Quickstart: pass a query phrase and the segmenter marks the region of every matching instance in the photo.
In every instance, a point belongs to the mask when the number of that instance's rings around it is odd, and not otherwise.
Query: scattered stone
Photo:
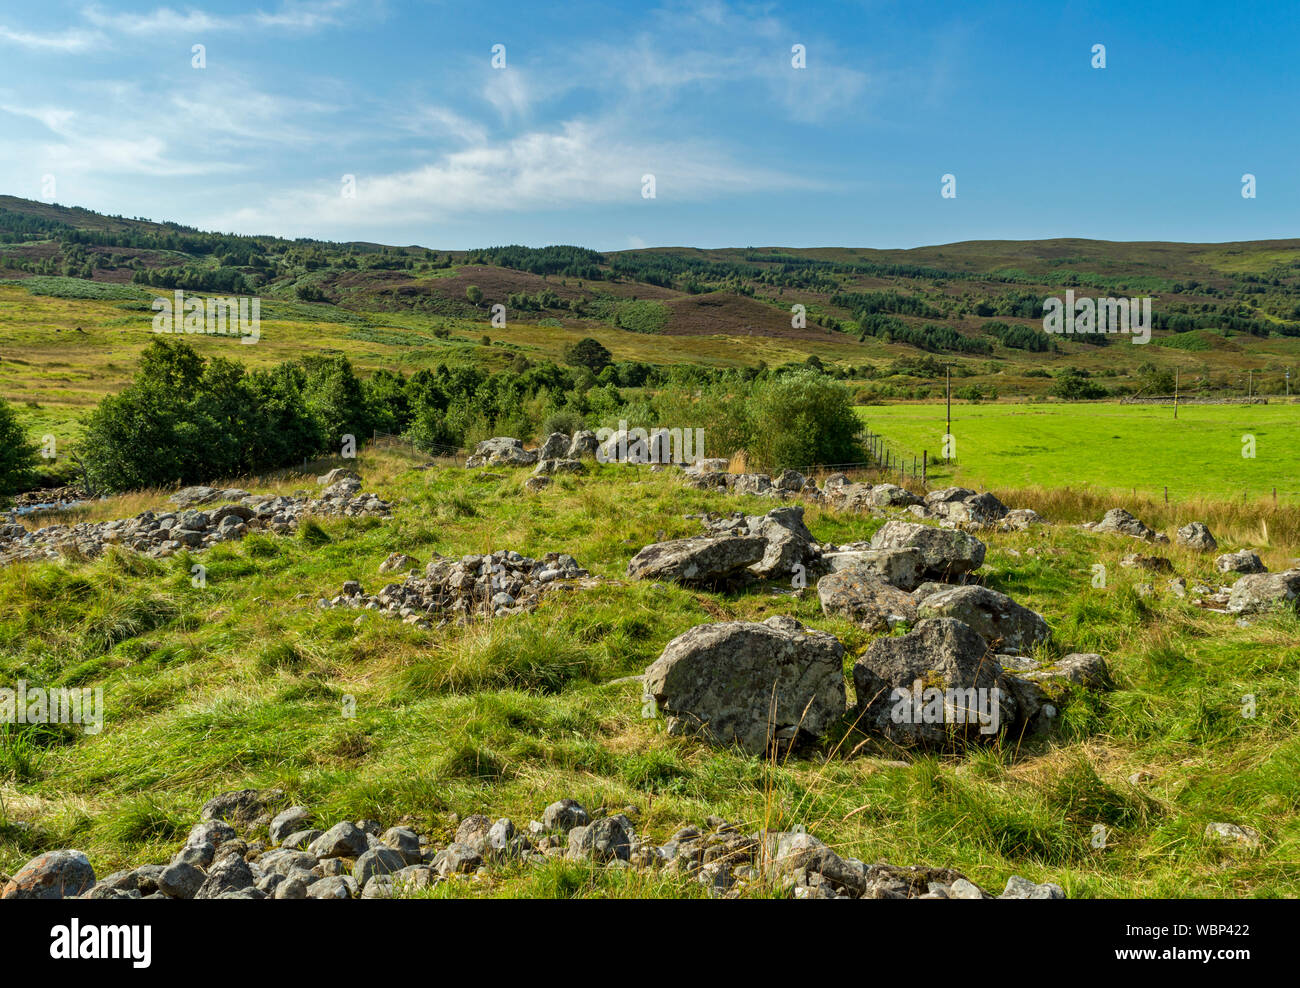
[[[1230,844],[1234,843],[1257,849],[1260,845],[1260,834],[1252,828],[1232,823],[1220,822],[1212,822],[1206,825],[1204,834],[1207,838]]]
[[[1063,899],[1067,897],[1063,889],[1058,885],[1051,883],[1036,884],[1020,876],[1013,875],[1008,880],[1005,890],[998,898],[1003,899]]]
[[[1243,550],[1238,552],[1221,555],[1215,559],[1215,567],[1218,572],[1223,573],[1260,574],[1268,571],[1257,553],[1252,550]]]
[[[1172,563],[1165,557],[1136,554],[1131,554],[1123,557],[1120,563],[1121,567],[1145,569],[1152,572],[1163,573],[1172,572]]]
[[[1300,568],[1273,574],[1248,574],[1238,579],[1231,589],[1227,603],[1227,610],[1231,613],[1257,613],[1283,607],[1295,609],[1297,600],[1300,596]]]
[[[393,552],[379,565],[378,572],[384,574],[403,572],[419,568],[420,563],[417,558],[401,552]]]
[[[444,615],[466,620],[475,615],[496,617],[535,611],[543,594],[555,589],[574,586],[572,582],[590,576],[570,555],[550,552],[540,560],[503,550],[485,556],[467,555],[458,560],[437,557],[426,566],[424,576],[410,575],[402,584],[390,583],[374,595],[366,594],[357,581],[347,581],[337,597],[319,602],[322,608],[343,607],[373,611],[428,629],[429,619]]]
[[[1178,528],[1176,535],[1176,541],[1179,546],[1203,552],[1213,552],[1217,547],[1217,542],[1206,525],[1198,520]]]

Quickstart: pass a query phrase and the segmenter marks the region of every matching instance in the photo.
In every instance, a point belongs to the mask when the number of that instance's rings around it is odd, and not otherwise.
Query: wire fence
[[[435,460],[452,461],[458,466],[463,466],[469,454],[467,450],[454,446],[439,444],[418,444],[400,435],[376,432],[372,436],[369,445],[374,448],[397,448]]]

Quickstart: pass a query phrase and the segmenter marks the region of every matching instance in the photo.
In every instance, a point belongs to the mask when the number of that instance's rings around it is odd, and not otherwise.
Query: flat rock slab
[[[768,548],[768,539],[757,536],[709,536],[665,541],[646,546],[628,563],[628,576],[639,579],[668,580],[685,585],[704,586],[724,582],[764,559]]]

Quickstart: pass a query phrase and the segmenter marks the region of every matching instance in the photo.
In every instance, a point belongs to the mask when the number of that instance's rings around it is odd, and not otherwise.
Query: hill
[[[1220,244],[1120,243],[1066,239],[1029,242],[975,241],[906,250],[851,248],[664,248],[602,253],[579,247],[489,247],[460,251],[207,233],[173,223],[128,218],[3,196],[0,211],[0,396],[18,404],[27,427],[69,436],[73,419],[105,394],[121,390],[149,336],[152,299],[179,290],[208,295],[255,295],[262,300],[263,332],[258,346],[237,348],[237,360],[257,367],[313,353],[345,354],[363,374],[382,368],[410,372],[457,360],[497,371],[524,360],[561,361],[566,347],[587,336],[598,340],[617,361],[727,368],[792,365],[815,359],[827,372],[849,382],[861,403],[942,398],[946,368],[965,399],[1120,396],[1180,391],[1201,396],[1285,393],[1300,347],[1300,240]],[[1069,289],[1081,295],[1151,295],[1155,328],[1151,345],[1133,345],[1127,338],[1048,336],[1042,332],[1042,302]],[[227,352],[230,342],[195,336],[186,339],[205,353]]]

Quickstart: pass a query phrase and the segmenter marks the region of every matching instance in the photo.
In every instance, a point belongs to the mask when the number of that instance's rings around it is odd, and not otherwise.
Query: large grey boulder
[[[217,861],[207,873],[206,878],[193,897],[199,899],[216,899],[226,893],[252,888],[255,884],[255,878],[247,863],[238,854],[230,854]]]
[[[1050,631],[1046,622],[1039,614],[1017,603],[1004,594],[982,586],[969,585],[950,588],[928,596],[918,605],[918,617],[923,618],[954,617],[968,625],[989,644],[1005,652],[1026,652],[1050,637]]]
[[[850,568],[831,573],[818,580],[817,593],[824,614],[844,618],[870,631],[884,632],[900,622],[915,623],[918,616],[916,602],[910,594],[885,582],[879,574],[869,568]]]
[[[933,509],[942,504],[959,502],[976,495],[974,490],[962,487],[950,487],[928,491],[924,498],[924,504]]]
[[[921,504],[923,499],[902,487],[891,483],[881,483],[871,487],[869,498],[871,505],[877,507],[902,507]]]
[[[541,822],[545,831],[566,833],[576,827],[586,825],[591,821],[586,809],[573,799],[565,798],[547,805],[543,813]]]
[[[982,637],[969,626],[951,617],[924,619],[908,635],[876,639],[852,668],[862,730],[878,732],[897,744],[953,749],[969,742],[987,742],[1013,727],[1018,711],[1011,686],[999,662]]]
[[[920,550],[924,560],[926,575],[937,580],[947,580],[967,573],[979,567],[984,561],[986,550],[984,543],[968,533],[952,529],[943,529],[927,525],[894,520],[887,523],[875,533],[870,543],[872,549],[895,549],[912,547]]]
[[[596,454],[599,444],[596,434],[590,430],[579,430],[573,437],[567,450],[564,455],[565,458],[571,459],[594,458]]]
[[[486,465],[533,465],[538,459],[537,451],[524,450],[522,441],[509,437],[496,437],[478,442],[474,453],[467,461],[467,466],[474,467]]]
[[[1238,579],[1231,589],[1226,610],[1235,613],[1257,613],[1285,607],[1295,609],[1300,595],[1300,569],[1271,574],[1248,574]]]
[[[986,492],[971,495],[960,500],[945,501],[932,506],[934,513],[951,521],[979,525],[989,525],[1002,519],[1008,515],[1008,508],[995,495]]]
[[[280,845],[286,837],[303,829],[312,817],[311,811],[304,806],[290,806],[288,810],[283,810],[275,816],[270,823],[270,839]]]
[[[568,457],[568,452],[572,442],[570,437],[562,433],[556,432],[549,435],[538,451],[538,461],[557,459],[563,459]]]
[[[670,734],[701,736],[719,745],[736,744],[749,753],[764,754],[771,746],[784,747],[804,736],[818,738],[846,711],[846,698],[843,671],[843,646],[830,634],[808,630],[790,617],[772,617],[762,623],[734,622],[700,625],[673,639],[645,673],[644,689],[662,711]]]
[[[1216,570],[1221,573],[1257,574],[1266,572],[1266,567],[1257,553],[1252,550],[1243,550],[1238,552],[1225,554],[1216,558],[1215,563]]]
[[[768,540],[760,536],[704,536],[672,540],[647,546],[638,552],[628,564],[628,575],[633,578],[651,580],[668,580],[691,586],[707,586],[725,582],[739,575],[749,567],[762,561],[767,553]]]
[[[808,568],[817,556],[813,538],[804,521],[804,509],[802,505],[791,505],[778,508],[761,516],[752,516],[746,519],[748,534],[764,538],[767,543],[763,558],[749,569],[762,578],[789,578],[800,567]]]
[[[206,878],[204,872],[197,866],[184,862],[177,862],[167,867],[159,877],[157,883],[160,891],[169,898],[184,899],[194,899]]]
[[[589,825],[575,827],[568,831],[568,856],[572,859],[590,859],[600,863],[607,863],[616,859],[627,860],[635,837],[635,831],[629,819],[623,813],[597,819]]]
[[[1206,525],[1198,520],[1178,528],[1176,535],[1176,543],[1180,546],[1206,552],[1214,551],[1217,547],[1217,542]]]
[[[364,888],[371,877],[395,874],[409,864],[404,856],[395,849],[385,846],[379,846],[363,853],[356,860],[353,867],[353,877],[359,887]]]

